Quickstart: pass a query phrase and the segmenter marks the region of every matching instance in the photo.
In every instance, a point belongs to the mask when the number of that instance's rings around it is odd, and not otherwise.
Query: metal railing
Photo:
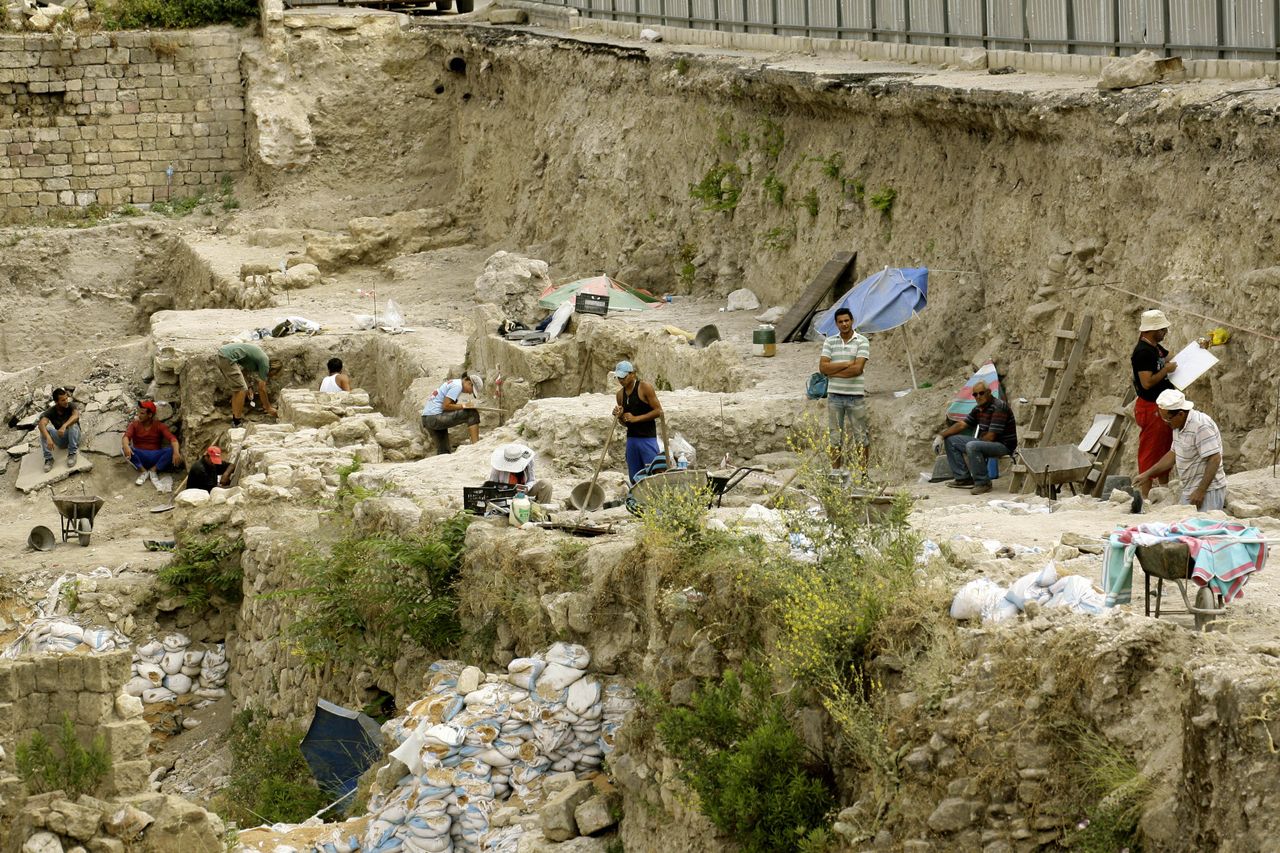
[[[1144,50],[1196,59],[1274,60],[1280,57],[1280,0],[536,0],[546,6],[573,9],[584,17],[641,24],[737,32],[894,42],[927,45],[1101,55],[1122,55]]]

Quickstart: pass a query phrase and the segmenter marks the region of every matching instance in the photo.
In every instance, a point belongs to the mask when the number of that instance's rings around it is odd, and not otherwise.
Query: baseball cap
[[[145,409],[154,414],[157,412],[157,406],[153,401],[147,400],[139,401],[139,408]]]
[[[211,446],[207,448],[206,453],[212,463],[216,464],[220,464],[222,460],[222,452],[220,448],[216,446]]]
[[[616,366],[613,372],[615,377],[621,379],[634,372],[635,372],[635,366],[629,361],[624,360],[619,362]]]

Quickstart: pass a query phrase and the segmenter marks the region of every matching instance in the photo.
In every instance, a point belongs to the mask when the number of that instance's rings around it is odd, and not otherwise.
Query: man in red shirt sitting
[[[158,476],[158,472],[168,470],[182,463],[178,441],[166,425],[155,418],[157,408],[154,402],[146,400],[140,402],[136,419],[129,424],[122,439],[123,457],[140,472],[134,484],[140,485],[149,478],[158,491],[163,491],[164,487]]]

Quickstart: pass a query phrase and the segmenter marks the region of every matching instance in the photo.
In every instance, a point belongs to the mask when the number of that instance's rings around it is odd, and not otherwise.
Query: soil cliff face
[[[445,205],[471,224],[474,238],[532,248],[561,274],[609,269],[625,280],[660,291],[722,294],[747,285],[767,304],[790,304],[832,250],[857,248],[859,277],[886,264],[931,267],[930,306],[909,328],[922,378],[949,382],[976,355],[989,352],[1001,363],[1015,397],[1038,395],[1044,357],[1063,311],[1091,312],[1096,322],[1063,429],[1069,438],[1124,390],[1138,313],[1151,304],[1116,287],[1170,303],[1175,348],[1214,325],[1189,310],[1280,337],[1273,211],[1263,201],[1277,191],[1275,122],[1280,96],[1224,93],[1196,84],[1107,95],[1072,77],[993,83],[986,74],[840,73],[840,65],[814,73],[772,69],[755,57],[719,57],[586,43],[558,37],[449,26],[400,30],[384,21],[340,32],[296,26],[276,49],[292,72],[251,86],[284,86],[306,105],[315,147],[306,166],[286,171],[254,165],[257,185],[292,211],[326,210],[325,219],[427,205]],[[1216,370],[1190,393],[1229,433],[1228,465],[1260,464],[1274,431],[1274,339],[1238,332]],[[873,339],[881,389],[906,383],[900,333]]]

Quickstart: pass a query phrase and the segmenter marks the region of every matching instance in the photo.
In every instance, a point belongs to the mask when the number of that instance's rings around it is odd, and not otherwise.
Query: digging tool
[[[616,419],[612,419],[611,428],[608,434],[602,454],[587,488],[578,517],[574,524],[580,526],[590,501],[590,497],[595,490],[597,481],[605,463],[618,423]]]

